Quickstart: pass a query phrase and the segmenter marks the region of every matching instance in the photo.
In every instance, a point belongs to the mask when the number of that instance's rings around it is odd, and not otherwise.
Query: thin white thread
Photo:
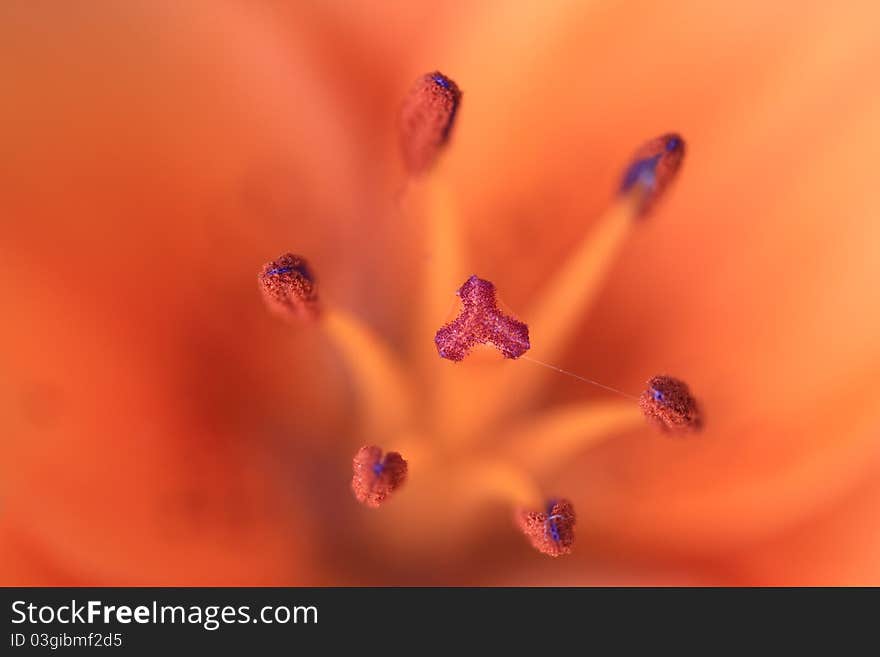
[[[639,398],[615,388],[603,384],[599,382],[579,375],[542,361],[523,355],[521,358],[528,361],[555,371],[592,385],[602,388],[606,390],[620,395],[633,400],[638,401]]]

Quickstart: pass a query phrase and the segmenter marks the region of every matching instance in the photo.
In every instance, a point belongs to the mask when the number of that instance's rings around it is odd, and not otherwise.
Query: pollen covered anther
[[[290,319],[311,319],[317,317],[319,310],[316,282],[304,258],[293,254],[287,253],[263,266],[258,277],[260,288],[267,305],[275,314]]]
[[[408,464],[398,452],[389,452],[383,456],[382,449],[376,446],[363,446],[356,454],[353,460],[353,466],[352,489],[358,501],[367,507],[378,508],[396,490],[405,482],[407,476]]]
[[[449,139],[460,103],[462,94],[455,82],[438,71],[422,75],[415,83],[406,97],[400,110],[399,121],[400,142],[404,161],[409,172],[414,175],[422,174],[431,168],[440,152]]]
[[[646,418],[656,424],[665,431],[699,431],[702,427],[702,419],[697,402],[691,394],[687,384],[682,381],[668,376],[663,375],[654,377],[648,382],[648,386],[639,399],[639,405]]]
[[[518,510],[516,516],[517,523],[520,529],[527,537],[534,548],[543,553],[553,557],[557,557],[571,552],[574,544],[574,526],[576,518],[573,506],[570,501],[563,499],[549,500],[545,511],[534,511]]]
[[[490,282],[473,275],[456,291],[462,302],[462,309],[457,318],[440,328],[435,335],[435,343],[440,357],[455,361],[462,361],[476,344],[492,344],[507,358],[515,359],[521,356],[530,348],[528,326],[524,323],[506,315],[497,306],[495,286]]]
[[[636,216],[643,217],[649,213],[677,175],[685,155],[685,143],[679,134],[669,133],[651,140],[637,150],[624,173],[620,186],[620,195],[637,194]]]

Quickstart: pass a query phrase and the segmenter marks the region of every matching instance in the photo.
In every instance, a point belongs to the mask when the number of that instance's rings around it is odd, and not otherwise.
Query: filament
[[[539,489],[533,479],[520,469],[507,463],[495,461],[476,464],[468,473],[467,478],[471,480],[468,484],[471,493],[481,497],[500,500],[510,504],[513,508],[532,507],[540,503],[542,497]]]
[[[365,417],[366,433],[373,435],[382,435],[402,429],[409,424],[412,418],[412,402],[409,390],[395,357],[372,331],[349,314],[334,308],[328,308],[322,317],[322,323],[328,335],[338,347],[339,352],[351,373],[356,391],[361,400]]]
[[[635,205],[633,196],[626,196],[614,202],[598,221],[597,227],[584,238],[526,315],[534,343],[541,346],[542,352],[554,360],[577,327],[577,320],[595,298],[610,266],[615,260],[620,247],[632,229]]]
[[[597,403],[578,403],[557,408],[543,413],[514,432],[504,436],[501,448],[509,460],[527,467],[537,475],[556,468],[568,462],[576,454],[603,441],[630,429],[642,426],[644,422],[641,411],[636,404],[614,400]]]

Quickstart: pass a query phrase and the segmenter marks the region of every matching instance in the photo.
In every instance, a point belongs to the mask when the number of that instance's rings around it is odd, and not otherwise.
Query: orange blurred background
[[[642,1],[519,2],[38,2],[7,0],[0,5],[0,146],[0,296],[5,310],[0,329],[0,583],[9,585],[396,584],[880,584],[880,408],[873,387],[880,373],[880,208],[875,169],[880,156],[879,9],[875,3]],[[410,522],[378,522],[350,496],[351,456],[360,444],[358,398],[345,366],[318,328],[283,324],[266,312],[255,284],[261,264],[288,250],[306,255],[318,274],[323,295],[358,317],[402,356],[408,352],[420,272],[432,258],[419,221],[397,203],[404,176],[394,125],[399,102],[416,76],[437,68],[454,78],[465,94],[452,142],[437,170],[455,197],[470,270],[493,280],[512,309],[525,307],[606,207],[629,154],[646,139],[676,129],[689,143],[683,172],[660,211],[634,231],[559,366],[630,391],[667,369],[687,379],[707,410],[708,430],[696,437],[670,439],[645,426],[585,451],[544,484],[574,500],[578,512],[578,543],[572,556],[553,560],[532,551],[499,505],[480,508],[461,533],[434,539],[430,512]],[[601,399],[604,393],[560,375],[541,404]],[[429,546],[409,540],[415,533],[433,537]]]

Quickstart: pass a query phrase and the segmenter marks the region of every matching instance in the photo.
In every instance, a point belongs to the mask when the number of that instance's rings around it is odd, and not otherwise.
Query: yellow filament
[[[525,465],[539,475],[560,467],[578,453],[620,433],[644,425],[644,419],[636,403],[616,400],[602,403],[576,404],[551,410],[537,417],[505,439],[504,452],[511,461]]]
[[[525,321],[529,324],[530,341],[535,345],[534,353],[544,360],[556,360],[576,329],[579,320],[595,299],[610,267],[615,260],[625,239],[632,228],[636,205],[634,197],[630,196],[619,199],[600,217],[594,230],[587,235],[565,262],[527,313]],[[527,378],[533,384],[539,377],[520,377],[524,382]]]
[[[525,472],[519,468],[501,461],[484,461],[473,466],[466,471],[463,484],[471,495],[477,498],[501,501],[515,508],[525,508],[530,509],[541,508],[543,501],[540,491],[532,478]]]
[[[398,432],[411,424],[413,407],[409,389],[405,384],[405,380],[395,357],[372,331],[349,314],[336,309],[327,309],[322,315],[321,320],[327,334],[337,347],[351,373],[356,392],[361,401],[367,439],[382,444],[382,438],[392,432]]]

